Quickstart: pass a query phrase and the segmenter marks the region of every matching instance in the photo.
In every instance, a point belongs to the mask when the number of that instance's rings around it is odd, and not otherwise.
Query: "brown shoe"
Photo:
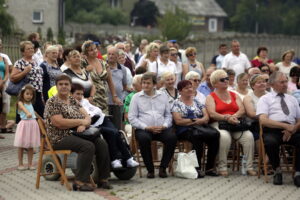
[[[222,177],[227,177],[229,175],[228,172],[229,171],[219,171],[219,173],[218,171],[219,175],[224,176]]]
[[[257,172],[253,170],[248,170],[247,173],[247,175],[252,176],[256,176],[257,174]]]
[[[159,177],[163,178],[167,178],[168,177],[166,171],[166,169],[161,167],[159,169]]]

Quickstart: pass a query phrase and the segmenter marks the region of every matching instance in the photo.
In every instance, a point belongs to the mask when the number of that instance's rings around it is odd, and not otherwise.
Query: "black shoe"
[[[276,185],[282,185],[282,173],[275,173],[273,177],[273,184]],[[300,182],[300,179],[299,180]]]
[[[159,177],[163,178],[167,178],[168,177],[166,171],[166,169],[161,167],[160,169],[159,167]]]
[[[73,184],[73,190],[75,191],[79,190],[77,191],[83,191],[88,192],[93,191],[95,190],[91,187],[85,184],[81,185],[74,183]]]
[[[300,187],[300,175],[298,175],[294,177],[294,185],[298,187]]]
[[[151,178],[155,178],[154,172],[148,172],[147,177],[148,178],[153,179]]]
[[[207,171],[205,174],[205,175],[215,177],[219,176],[217,172],[215,171]]]
[[[197,178],[204,178],[205,177],[205,173],[204,172],[200,170],[196,170],[198,174]]]
[[[107,189],[113,189],[113,187],[106,181],[101,181],[103,182],[99,182],[97,185],[98,188]]]

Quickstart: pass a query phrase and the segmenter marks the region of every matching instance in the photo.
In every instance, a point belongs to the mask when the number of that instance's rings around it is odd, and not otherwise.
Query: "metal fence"
[[[222,36],[212,37],[208,36],[198,41],[190,41],[186,42],[182,45],[183,49],[189,46],[193,46],[197,48],[198,52],[198,58],[207,68],[210,64],[211,60],[213,56],[218,54],[218,46],[223,43],[227,44],[230,52],[230,45],[231,41],[235,39],[239,41],[241,46],[241,51],[247,55],[250,61],[256,56],[257,48],[261,46],[266,46],[268,49],[268,57],[274,60],[275,63],[281,60],[281,54],[287,50],[294,49],[296,53],[296,56],[300,56],[300,37],[298,36],[267,35],[243,34],[233,34],[230,36],[225,36],[227,35]]]
[[[200,37],[201,39],[195,40],[188,40],[181,44],[181,48],[186,48],[190,46],[196,47],[198,51],[198,60],[208,67],[211,61],[212,57],[218,53],[218,46],[222,43],[226,43],[230,48],[230,42],[235,39],[239,41],[241,46],[241,51],[247,55],[250,60],[256,55],[257,48],[260,46],[266,46],[269,50],[269,58],[273,59],[275,62],[280,61],[281,56],[283,52],[290,49],[294,49],[296,53],[296,56],[300,56],[300,36],[294,36],[272,35],[263,34],[257,35],[253,34],[225,33],[218,33],[217,35],[207,34]],[[3,52],[9,55],[9,56],[13,62],[22,57],[19,49],[19,44],[21,40],[19,37],[2,37],[3,47]]]
[[[3,53],[4,53],[8,55],[13,63],[17,60],[21,58],[22,56],[20,51],[20,47],[19,47],[21,40],[21,38],[16,36],[11,36],[9,37],[4,37],[0,38],[2,39],[3,51],[2,49]]]

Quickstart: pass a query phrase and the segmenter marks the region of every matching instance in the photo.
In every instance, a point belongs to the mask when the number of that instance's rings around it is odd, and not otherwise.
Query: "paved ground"
[[[0,199],[11,200],[40,200],[47,199],[51,200],[55,199],[66,200],[86,199],[93,200],[93,199],[102,200],[106,199],[111,200],[168,200],[218,199],[222,200],[247,199],[279,200],[288,199],[295,200],[300,198],[300,190],[293,185],[292,179],[290,174],[284,174],[284,186],[275,186],[270,183],[264,183],[262,179],[255,177],[240,176],[237,172],[232,174],[227,178],[219,177],[215,178],[207,177],[203,179],[191,180],[172,177],[165,179],[157,178],[153,179],[139,178],[137,174],[131,181],[121,181],[112,176],[111,182],[115,188],[111,191],[99,190],[90,193],[76,192],[69,192],[57,182],[46,181],[41,177],[41,185],[39,190],[35,189],[35,185],[36,171],[21,171],[16,170],[17,162],[17,149],[12,146],[14,134],[1,134],[7,138],[0,140]],[[37,162],[37,153],[33,159]]]

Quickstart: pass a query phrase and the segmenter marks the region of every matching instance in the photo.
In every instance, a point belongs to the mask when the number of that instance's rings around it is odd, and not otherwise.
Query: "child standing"
[[[18,97],[17,108],[18,114],[20,115],[21,121],[18,123],[15,135],[14,146],[18,147],[18,159],[19,161],[18,170],[24,170],[26,169],[23,163],[23,153],[24,149],[28,149],[28,169],[33,170],[36,168],[32,165],[33,153],[33,148],[40,146],[40,133],[39,128],[34,111],[32,104],[35,99],[35,90],[33,86],[27,83],[21,90]]]

